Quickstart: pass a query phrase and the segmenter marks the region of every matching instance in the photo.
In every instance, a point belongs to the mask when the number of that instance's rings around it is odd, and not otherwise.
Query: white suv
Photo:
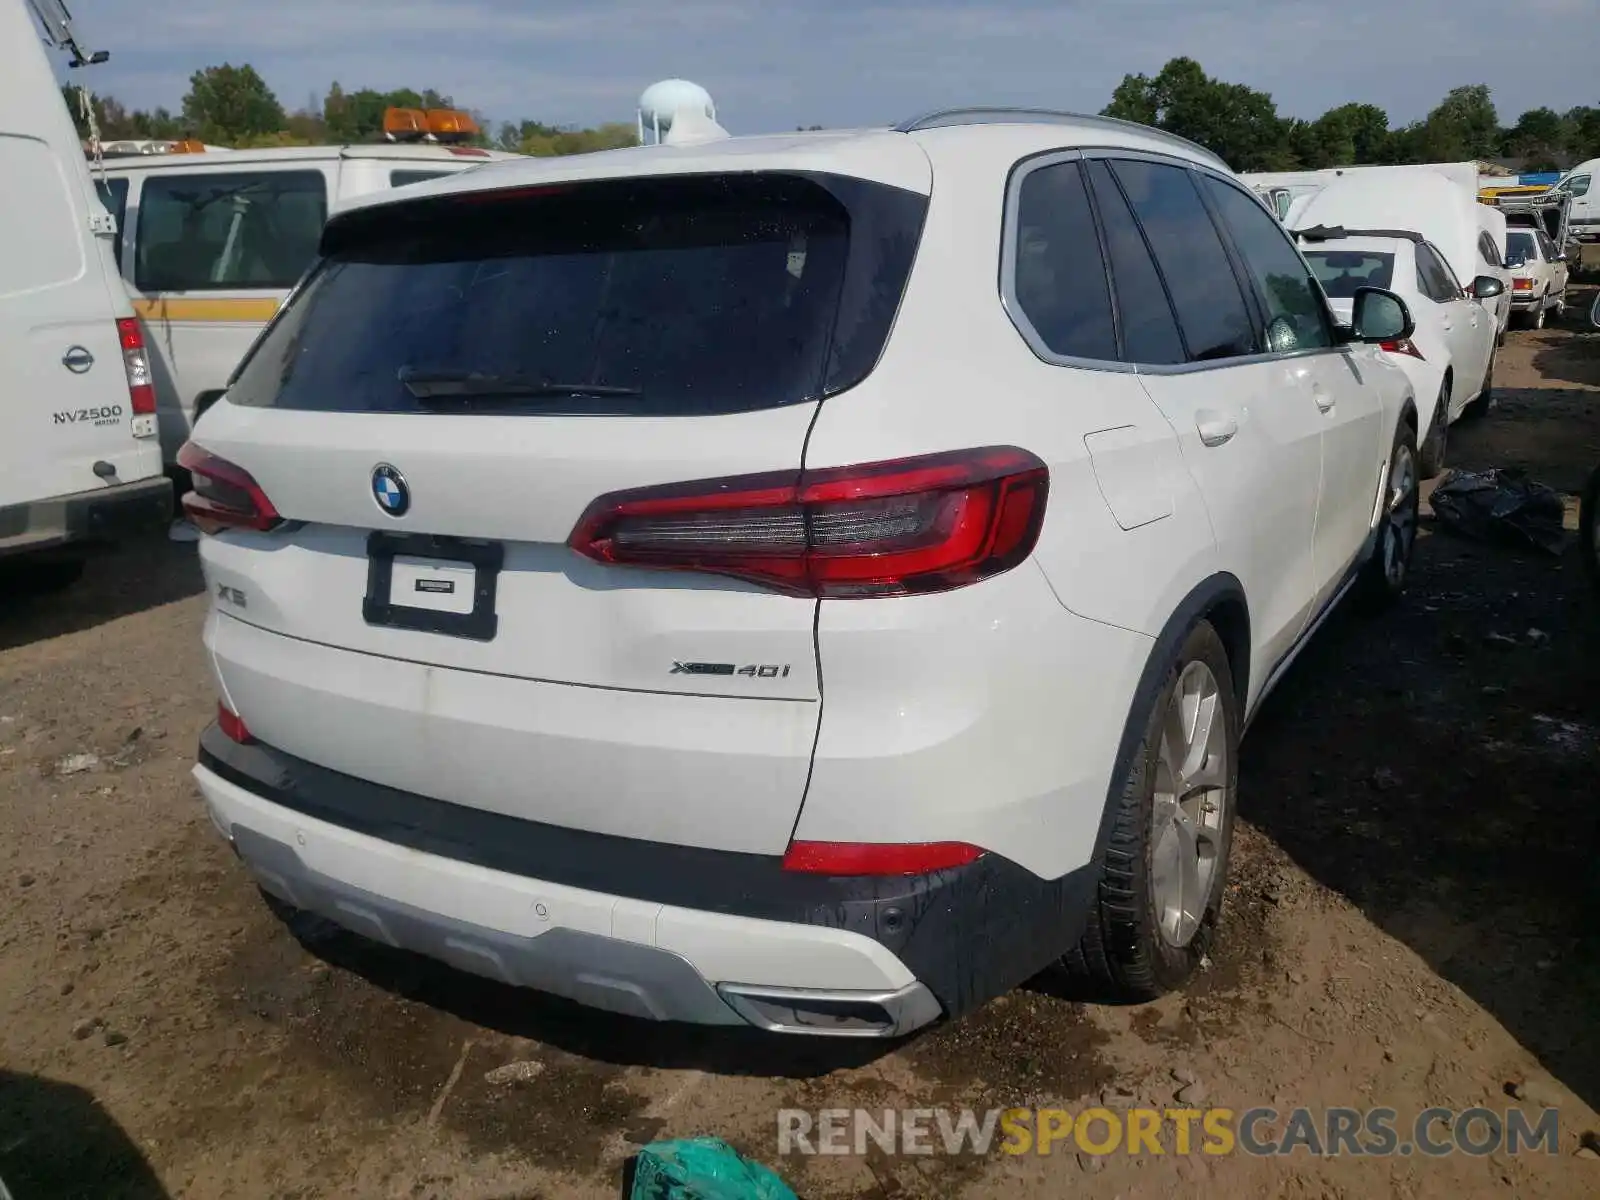
[[[1372,344],[1412,332],[1403,301],[1364,290],[1342,335],[1306,263],[1270,212],[1208,152],[1162,133],[1101,118],[981,110],[941,114],[891,129],[726,139],[501,165],[367,200],[332,219],[317,264],[255,346],[182,454],[214,604],[205,631],[222,703],[195,770],[213,818],[268,894],[375,938],[487,975],[644,1017],[864,1036],[897,1034],[981,1003],[1063,958],[1120,996],[1149,997],[1182,981],[1204,951],[1223,896],[1240,738],[1251,714],[1322,617],[1352,585],[1382,599],[1403,586],[1417,513],[1416,406],[1407,378]]]

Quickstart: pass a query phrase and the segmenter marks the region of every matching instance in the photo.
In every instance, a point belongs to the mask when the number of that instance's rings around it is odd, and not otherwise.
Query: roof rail
[[[901,123],[893,127],[896,132],[908,133],[931,129],[978,124],[1063,124],[1084,125],[1120,132],[1135,133],[1179,147],[1226,168],[1227,164],[1215,153],[1188,139],[1156,128],[1116,118],[1040,108],[995,106],[989,107],[980,106],[937,110]]]

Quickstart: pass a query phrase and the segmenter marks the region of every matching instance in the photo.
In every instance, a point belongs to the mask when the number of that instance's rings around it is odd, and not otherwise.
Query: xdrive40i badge
[[[790,664],[755,664],[742,666],[734,664],[674,661],[670,674],[676,675],[721,676],[744,676],[767,679],[788,677],[791,669]]]

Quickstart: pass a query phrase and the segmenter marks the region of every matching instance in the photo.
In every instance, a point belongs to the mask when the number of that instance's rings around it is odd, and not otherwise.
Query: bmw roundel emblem
[[[373,468],[371,484],[373,495],[378,505],[386,514],[397,518],[406,514],[411,504],[410,490],[403,475],[392,465],[382,463]]]

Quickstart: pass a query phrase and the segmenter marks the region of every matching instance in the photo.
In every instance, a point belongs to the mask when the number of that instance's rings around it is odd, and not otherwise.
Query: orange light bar
[[[420,140],[428,134],[427,114],[423,110],[404,108],[390,108],[385,111],[383,122],[383,130],[386,135],[395,140],[404,141]]]
[[[427,132],[441,141],[460,141],[469,139],[480,132],[478,125],[468,113],[459,110],[436,109],[425,112]]]
[[[174,154],[206,153],[205,143],[195,139],[183,139],[173,143],[170,152]]]

